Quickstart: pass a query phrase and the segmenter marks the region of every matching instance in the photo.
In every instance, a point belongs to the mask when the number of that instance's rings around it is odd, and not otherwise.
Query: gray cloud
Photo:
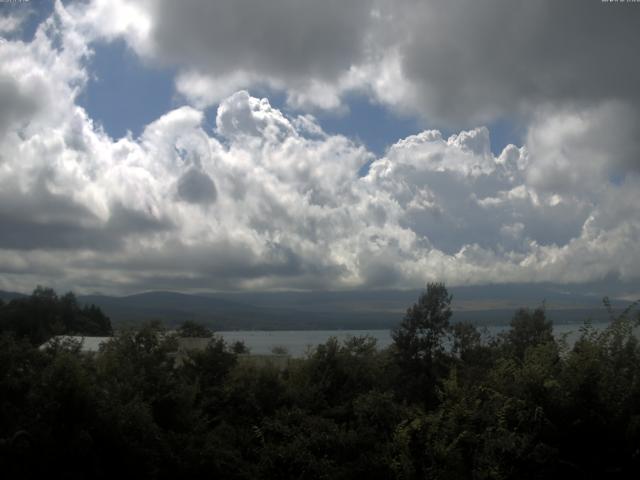
[[[137,235],[146,235],[169,230],[172,224],[165,219],[157,219],[138,211],[133,210],[117,203],[111,206],[109,218],[104,223],[89,209],[66,195],[51,193],[40,180],[27,192],[21,192],[10,186],[4,186],[0,195],[0,248],[18,250],[54,249],[70,250],[83,249],[113,251],[123,247],[123,243],[126,238]]]
[[[510,114],[520,106],[528,106],[549,102],[592,102],[615,98],[640,99],[637,86],[640,76],[640,65],[633,61],[640,43],[640,33],[637,27],[640,13],[634,5],[611,5],[597,1],[570,0],[559,2],[551,0],[521,3],[504,0],[485,0],[478,2],[406,2],[407,38],[403,63],[407,75],[420,91],[420,97],[431,114],[456,122],[475,122],[503,114]]]
[[[144,3],[108,2],[55,6],[59,19],[37,33],[32,43],[0,42],[0,69],[21,89],[31,85],[44,90],[38,113],[18,135],[5,135],[0,141],[3,157],[0,166],[0,284],[30,285],[57,280],[73,288],[119,291],[160,288],[272,289],[291,288],[348,289],[362,287],[416,287],[429,280],[445,280],[452,285],[500,282],[598,282],[611,277],[632,284],[640,279],[640,177],[634,168],[637,107],[624,81],[606,98],[592,78],[590,94],[565,91],[556,51],[549,54],[549,102],[536,78],[515,75],[510,81],[502,62],[518,63],[506,46],[495,59],[484,59],[482,38],[492,19],[483,12],[442,4],[440,14],[408,1],[373,10],[363,7],[371,33],[382,24],[396,26],[380,39],[357,27],[335,41],[346,42],[352,34],[368,45],[364,55],[358,42],[333,64],[338,47],[317,45],[304,60],[292,54],[290,69],[278,63],[289,61],[265,47],[290,33],[270,31],[294,20],[291,16],[265,17],[265,25],[254,25],[266,41],[256,49],[265,59],[253,58],[254,36],[234,47],[231,40],[218,46],[235,53],[215,59],[216,71],[239,72],[246,64],[255,66],[254,73],[278,76],[287,94],[295,89],[297,72],[311,83],[353,74],[359,87],[398,108],[410,105],[426,117],[452,122],[465,109],[471,119],[527,110],[527,135],[523,146],[508,146],[499,156],[491,153],[488,128],[473,128],[448,137],[433,129],[400,140],[378,159],[347,137],[325,133],[311,116],[295,117],[242,90],[220,100],[213,132],[202,109],[186,106],[174,109],[147,125],[139,138],[111,139],[96,127],[75,99],[86,72],[87,43],[99,37],[80,12],[95,5],[123,15],[95,16],[95,28],[120,28],[145,55],[163,55],[152,47],[159,43],[162,10],[152,10],[150,37],[144,37]],[[507,4],[489,3],[506,9],[494,13],[506,41],[524,29],[513,47],[524,63],[537,38]],[[203,21],[184,31],[189,68],[214,68],[205,55],[217,55]],[[536,4],[522,7],[538,20],[553,21]],[[426,45],[420,61],[418,31],[441,48]],[[183,7],[205,15],[207,7],[189,2]],[[371,165],[365,177],[357,174],[364,163]],[[335,79],[338,93],[351,87]],[[443,52],[455,59],[450,66],[439,55]],[[388,62],[396,48],[397,70]],[[315,54],[326,75],[316,73]],[[297,24],[290,35],[307,35]],[[505,89],[504,100],[490,89]],[[438,61],[428,69],[417,62]],[[344,4],[333,4],[337,18]],[[457,78],[460,67],[471,77]],[[6,131],[18,132],[13,119]],[[303,25],[316,19],[300,15]],[[569,58],[567,78],[574,78]],[[493,62],[493,69],[473,62]],[[543,62],[534,51],[531,62]],[[329,21],[316,11],[319,23]],[[413,58],[415,72],[405,64]],[[566,55],[570,46],[557,47]]]
[[[10,249],[29,250],[41,248],[81,248],[85,247],[98,248],[115,248],[112,237],[98,235],[98,219],[85,207],[74,202],[66,196],[52,194],[45,190],[35,189],[27,193],[21,193],[4,185],[0,199],[0,247]]]
[[[363,33],[370,18],[371,0],[340,1],[334,0],[319,2],[312,0],[275,0],[267,2],[251,0],[228,0],[212,2],[190,1],[176,3],[170,0],[151,1],[151,14],[154,20],[151,35],[155,54],[160,59],[180,65],[194,65],[201,70],[216,76],[234,70],[256,71],[279,78],[292,78],[302,83],[309,77],[332,80],[361,56],[365,41]]]
[[[380,98],[395,98],[429,118],[468,126],[546,102],[592,102],[616,99],[637,99],[640,70],[635,59],[640,40],[637,26],[640,12],[633,4],[610,4],[594,0],[543,0],[521,4],[506,0],[455,2],[404,0],[389,2],[367,0],[318,2],[312,1],[277,0],[266,3],[256,0],[227,0],[214,2],[151,0],[143,3],[151,26],[143,42],[129,31],[121,32],[141,54],[214,77],[229,78],[244,73],[247,83],[239,87],[273,78],[282,90],[298,89],[301,83],[324,82],[339,88],[389,88],[406,91],[387,96],[379,91]],[[400,59],[399,83],[385,64],[394,54]],[[352,68],[361,71],[360,78],[339,87],[340,81]],[[375,72],[387,78],[367,77]]]
[[[103,229],[103,233],[108,237],[123,238],[134,235],[147,235],[174,230],[175,226],[168,218],[157,218],[151,213],[138,210],[125,206],[118,202],[114,202],[110,207],[110,216]]]
[[[346,92],[359,90],[392,109],[419,116],[432,125],[456,129],[469,128],[501,118],[518,119],[525,127],[555,109],[583,111],[617,103],[625,106],[607,119],[621,127],[616,135],[625,139],[609,151],[613,163],[625,170],[640,166],[640,64],[635,60],[640,44],[640,10],[632,3],[602,2],[598,0],[541,0],[524,4],[507,0],[453,2],[406,0],[387,2],[376,0],[334,1],[327,2],[283,0],[267,2],[256,0],[227,0],[214,2],[151,0],[141,3],[119,2],[109,10],[100,2],[87,7],[93,28],[103,31],[107,13],[114,18],[134,17],[131,12],[139,10],[150,28],[136,27],[133,23],[108,29],[107,38],[121,34],[143,58],[179,67],[176,89],[199,106],[214,104],[239,89],[266,85],[286,93],[290,104],[299,107],[337,108]],[[238,111],[236,120],[241,122],[243,113]]]
[[[205,173],[195,168],[191,168],[178,179],[177,192],[180,199],[190,203],[207,205],[215,202],[217,195],[217,191],[213,180]]]
[[[222,237],[208,244],[188,245],[178,239],[169,240],[157,248],[145,248],[127,255],[104,256],[73,261],[73,267],[81,271],[93,271],[102,272],[107,278],[112,275],[126,280],[127,288],[135,290],[188,288],[235,289],[244,289],[259,285],[273,287],[281,286],[289,288],[293,284],[307,288],[328,289],[342,272],[333,265],[324,265],[311,262],[301,256],[288,246],[279,244],[269,244],[263,254],[256,254],[252,245]]]
[[[30,117],[38,111],[38,100],[33,96],[27,94],[14,79],[6,75],[0,74],[0,137],[5,134],[8,129],[13,126],[18,125],[29,120]]]
[[[590,191],[607,182],[613,177],[624,177],[626,172],[640,170],[640,112],[630,105],[615,100],[584,108],[551,108],[543,109],[536,115],[529,128],[526,142],[532,159],[531,167],[528,172],[528,180],[538,188],[549,191],[570,192],[579,195],[584,191]]]

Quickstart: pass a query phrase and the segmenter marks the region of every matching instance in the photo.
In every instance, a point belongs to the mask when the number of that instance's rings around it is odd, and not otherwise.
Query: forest
[[[172,333],[154,321],[114,332],[109,320],[98,307],[80,305],[71,293],[59,297],[53,290],[39,287],[28,297],[0,303],[0,471],[3,478],[111,478],[117,474],[145,478],[304,479],[440,479],[637,478],[640,471],[640,346],[635,332],[640,316],[632,306],[620,314],[612,312],[608,327],[601,331],[585,322],[575,343],[554,336],[543,307],[515,311],[508,331],[489,339],[470,323],[456,322],[451,309],[451,296],[443,283],[430,283],[393,330],[393,345],[380,350],[371,337],[355,337],[341,343],[334,338],[312,349],[305,358],[291,358],[285,368],[242,361],[240,345],[229,345],[204,326],[188,324]],[[83,353],[74,341],[40,344],[59,334],[114,335],[96,354]],[[210,337],[206,350],[188,352],[187,358],[177,363],[175,353],[179,335]]]

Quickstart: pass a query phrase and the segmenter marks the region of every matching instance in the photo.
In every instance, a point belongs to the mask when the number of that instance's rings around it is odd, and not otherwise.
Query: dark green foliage
[[[249,350],[244,343],[244,342],[238,340],[238,341],[234,342],[231,347],[232,351],[236,354],[248,354]]]
[[[51,289],[38,286],[29,297],[14,299],[5,304],[0,304],[0,332],[13,332],[17,337],[27,338],[33,345],[39,345],[55,335],[75,335],[104,336],[111,335],[112,329],[110,321],[99,308],[93,305],[85,306],[80,306],[74,294],[70,292],[60,297]]]
[[[511,328],[503,337],[506,345],[515,357],[522,360],[527,349],[540,344],[553,342],[553,326],[551,321],[547,320],[544,307],[537,308],[532,312],[528,309],[518,309],[510,323]]]
[[[555,340],[543,309],[516,311],[510,329],[492,341],[470,324],[449,324],[451,298],[442,284],[430,284],[394,333],[395,344],[387,350],[378,350],[372,337],[356,337],[340,343],[334,337],[311,351],[305,359],[292,359],[287,368],[255,364],[213,335],[204,351],[181,352],[178,336],[170,335],[156,322],[120,332],[96,355],[82,354],[76,342],[58,342],[41,351],[32,345],[37,328],[0,334],[0,470],[5,478],[53,477],[74,478],[110,478],[123,475],[145,478],[302,479],[511,479],[636,478],[640,468],[640,345],[636,336],[637,320],[628,310],[601,332],[586,324],[572,349]],[[28,327],[70,325],[80,309],[71,295],[59,298],[51,291],[40,289],[25,305],[6,304],[0,308],[25,309],[44,320]]]
[[[341,411],[341,407],[348,404],[348,400],[355,395],[366,392],[378,387],[381,379],[379,373],[383,366],[375,348],[375,339],[368,337],[350,338],[341,345],[334,336],[324,344],[319,345],[303,365],[300,373],[304,382],[301,386],[305,394],[309,396],[308,405],[320,408],[331,408],[335,411]]]
[[[188,320],[188,321],[183,322],[177,330],[177,334],[181,337],[190,337],[205,338],[209,338],[213,336],[213,332],[205,326],[197,322]]]
[[[447,362],[444,353],[444,339],[450,328],[449,320],[452,314],[450,306],[452,296],[448,294],[446,287],[441,283],[429,283],[426,290],[420,296],[417,303],[408,309],[402,323],[391,333],[394,341],[394,356],[399,368],[401,388],[407,398],[422,398],[426,406],[430,407],[436,404],[437,400],[436,394],[438,379],[444,377]]]

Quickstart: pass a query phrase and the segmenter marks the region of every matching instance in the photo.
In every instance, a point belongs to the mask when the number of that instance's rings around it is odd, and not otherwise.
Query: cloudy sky
[[[152,289],[195,291],[245,290],[419,288],[432,279],[458,285],[516,282],[616,285],[629,293],[640,289],[640,3],[593,0],[480,0],[460,2],[405,0],[237,0],[195,1],[153,0],[90,0],[79,2],[20,1],[0,3],[0,289],[29,291],[38,283],[81,292],[129,293]]]

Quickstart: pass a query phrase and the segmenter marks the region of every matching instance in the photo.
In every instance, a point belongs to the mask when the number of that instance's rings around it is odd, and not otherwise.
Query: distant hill
[[[249,302],[250,298],[243,298],[235,300],[209,295],[199,295],[170,292],[148,292],[129,296],[119,297],[96,295],[78,296],[79,301],[87,304],[91,303],[100,307],[111,319],[114,324],[136,323],[145,320],[160,320],[172,327],[186,320],[192,320],[204,323],[216,330],[261,329],[271,329],[276,330],[360,328],[388,328],[392,323],[383,315],[364,317],[334,310],[323,312],[297,308],[260,305],[253,305]]]
[[[602,307],[602,297],[598,295],[572,292],[564,290],[557,286],[517,285],[497,285],[454,287],[447,288],[453,296],[452,304],[454,311],[508,309],[523,307],[538,307],[544,302],[548,309],[565,309],[570,308],[589,309]],[[255,306],[277,306],[319,310],[340,308],[354,311],[387,310],[402,312],[417,300],[422,290],[390,290],[311,292],[246,292],[227,294],[216,294],[211,296],[244,303],[249,300]],[[626,302],[617,302],[622,305]]]
[[[85,295],[77,297],[82,303],[98,305],[116,323],[134,323],[145,320],[160,320],[170,325],[176,325],[186,320],[194,320],[207,323],[217,327],[229,327],[237,321],[247,327],[247,321],[258,316],[260,312],[258,308],[224,299],[172,292],[155,291],[121,297],[98,295]]]
[[[0,290],[0,299],[1,299],[5,301],[9,301],[18,298],[26,297],[27,295],[21,293],[15,292],[4,291]]]
[[[470,321],[482,324],[503,324],[508,323],[517,309],[522,307],[535,308],[541,306],[544,302],[549,318],[558,323],[581,323],[588,318],[594,322],[605,321],[609,318],[602,302],[602,297],[596,294],[569,291],[567,287],[549,284],[514,284],[510,285],[497,285],[454,287],[448,288],[452,296],[453,321]],[[245,292],[229,294],[215,294],[219,298],[223,298],[241,303],[250,301],[254,307],[290,309],[327,315],[331,312],[339,313],[343,317],[363,319],[368,316],[377,321],[393,326],[399,322],[407,308],[417,301],[422,290],[370,290],[364,291],[309,292]],[[630,302],[620,300],[612,300],[615,311],[622,311]]]
[[[160,320],[170,326],[175,326],[186,320],[193,320],[204,323],[216,330],[252,330],[364,329],[391,328],[399,323],[408,307],[416,303],[420,290],[382,290],[376,291],[305,292],[260,292],[187,294],[167,291],[155,291],[126,296],[82,295],[77,297],[80,303],[97,305],[110,317],[114,325],[134,324],[146,320]],[[545,302],[549,318],[557,323],[581,323],[588,318],[595,322],[608,320],[608,315],[602,304],[602,297],[593,294],[567,291],[566,287],[554,285],[530,285],[497,285],[449,288],[453,298],[454,321],[470,321],[483,325],[498,325],[508,323],[516,309],[523,307],[535,308]],[[6,301],[24,296],[20,293],[0,291],[0,297]],[[613,301],[614,308],[620,311],[630,302]]]

